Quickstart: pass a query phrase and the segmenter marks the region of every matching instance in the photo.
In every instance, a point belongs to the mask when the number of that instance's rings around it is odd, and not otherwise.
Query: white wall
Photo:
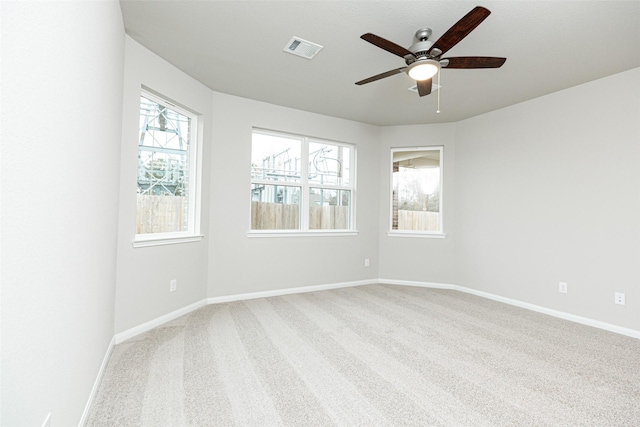
[[[461,122],[456,124],[456,231],[455,248],[456,284],[633,329],[640,330],[640,108],[640,68],[625,72]],[[627,306],[613,305],[615,291],[626,293]],[[567,295],[558,292],[558,281],[568,282]]]
[[[208,297],[212,297],[320,284],[331,284],[377,278],[377,244],[379,163],[378,158],[379,133],[378,127],[282,107],[214,92],[213,100],[214,116],[214,132],[209,163],[211,170],[210,248],[209,259]],[[357,236],[331,237],[248,238],[246,234],[250,227],[250,168],[251,136],[252,126],[279,131],[295,133],[349,143],[356,144],[357,156]],[[371,267],[364,267],[364,258],[371,259]]]
[[[437,124],[433,125],[395,126],[381,128],[381,142],[379,152],[379,199],[378,208],[380,212],[379,230],[380,242],[380,262],[379,277],[383,279],[444,283],[451,284],[454,279],[454,238],[456,234],[454,212],[456,211],[455,182],[456,167],[455,124]],[[443,174],[442,208],[445,238],[390,237],[386,234],[390,229],[391,199],[391,184],[390,177],[391,169],[390,148],[417,147],[420,146],[443,146]]]
[[[78,2],[15,2],[1,1],[2,35],[2,349],[1,422],[3,426],[40,426],[50,412],[52,426],[73,426],[79,421],[113,334],[120,135],[120,122],[122,113],[123,27],[118,1]]]
[[[127,36],[125,54],[124,93],[122,123],[121,175],[116,298],[115,311],[115,332],[119,333],[206,298],[206,287],[208,242],[211,238],[208,227],[209,180],[211,168],[209,161],[212,130],[211,91]],[[205,235],[205,240],[198,242],[139,248],[132,247],[135,230],[135,220],[140,93],[143,85],[198,113],[204,129],[202,152],[202,209],[203,215],[201,232]],[[169,293],[169,281],[177,278],[177,291]]]
[[[383,279],[453,284],[640,331],[640,126],[640,68],[629,71],[457,123],[437,125],[385,127],[380,130],[380,258],[379,277]],[[390,147],[445,145],[443,203],[446,239],[428,239],[389,237]],[[614,292],[626,293],[626,306],[614,305]],[[565,295],[558,292],[558,281],[568,282],[569,292]]]
[[[122,176],[116,307],[116,332],[121,332],[205,298],[323,284],[339,283],[381,278],[386,279],[455,284],[638,330],[637,316],[630,313],[640,297],[637,283],[638,225],[633,219],[638,210],[637,180],[621,178],[622,174],[633,177],[638,148],[635,125],[638,107],[635,70],[458,123],[431,125],[377,127],[240,98],[210,91],[127,37],[122,149]],[[252,126],[357,144],[358,155],[357,198],[357,236],[248,238],[250,215],[249,205],[251,132]],[[203,215],[204,242],[151,248],[132,249],[135,196],[136,146],[138,95],[141,83],[203,113],[207,132],[204,154]],[[444,239],[389,237],[389,148],[444,145]],[[627,293],[628,305],[624,308],[610,304],[614,290]],[[569,281],[570,293],[561,297],[557,292],[557,281]],[[168,293],[168,280],[178,278],[179,292]],[[367,269],[362,263],[366,257],[372,261]],[[548,197],[547,204],[533,203]],[[599,203],[606,209],[591,209]],[[595,104],[593,93],[601,94]]]
[[[281,107],[210,91],[130,38],[126,38],[120,201],[115,328],[116,333],[123,332],[205,298],[310,285],[340,283],[377,278],[378,129],[373,126]],[[250,166],[251,132],[253,126],[356,144],[358,160],[357,192],[357,236],[333,237],[247,238],[250,218]],[[137,162],[137,144],[139,95],[142,84],[202,114],[205,126],[205,142],[202,160],[203,178],[202,232],[205,237],[201,242],[133,249]],[[178,278],[178,292],[168,293],[169,279]],[[364,267],[364,258],[371,259],[371,267]]]

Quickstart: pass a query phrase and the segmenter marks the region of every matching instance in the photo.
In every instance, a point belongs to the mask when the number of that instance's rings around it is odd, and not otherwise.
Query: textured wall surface
[[[640,130],[640,69],[635,69],[458,123],[456,129],[456,274],[456,282],[461,285],[577,315],[640,330]],[[626,306],[614,305],[614,292],[626,293]],[[568,282],[568,294],[559,294],[558,281]]]
[[[2,426],[39,426],[51,412],[51,426],[72,426],[79,422],[113,334],[118,192],[120,160],[120,125],[122,113],[122,81],[124,54],[124,34],[119,4],[115,1],[81,2],[6,2],[2,1],[2,419]]]

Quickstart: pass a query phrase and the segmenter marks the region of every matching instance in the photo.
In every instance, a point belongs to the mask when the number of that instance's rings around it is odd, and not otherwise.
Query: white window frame
[[[444,146],[420,146],[418,147],[393,147],[390,149],[389,174],[389,218],[387,235],[391,237],[407,237],[430,238],[445,238],[446,234],[444,230]],[[409,152],[411,151],[439,151],[440,160],[439,183],[440,181],[439,208],[439,218],[440,230],[436,231],[402,230],[393,230],[393,158],[395,152]]]
[[[248,237],[277,237],[338,236],[357,235],[356,222],[356,145],[348,143],[284,132],[270,130],[254,127],[251,134],[257,133],[265,135],[301,140],[301,159],[307,159],[301,162],[300,181],[277,181],[278,186],[299,187],[301,192],[300,215],[300,229],[290,230],[285,229],[261,230],[251,229],[251,208],[249,203],[249,226]],[[350,173],[349,180],[349,185],[323,184],[309,182],[308,175],[309,143],[325,144],[349,147],[351,151],[349,166]],[[315,188],[350,191],[350,202],[349,229],[309,229],[309,192],[311,188]],[[275,181],[250,179],[250,188],[254,184],[274,185]]]
[[[190,137],[188,153],[189,161],[188,206],[187,230],[176,232],[134,234],[133,247],[143,247],[193,242],[201,241],[204,236],[200,233],[201,221],[201,171],[202,137],[203,133],[201,115],[149,89],[142,87],[140,96],[167,106],[191,119]],[[136,157],[139,150],[136,146]]]

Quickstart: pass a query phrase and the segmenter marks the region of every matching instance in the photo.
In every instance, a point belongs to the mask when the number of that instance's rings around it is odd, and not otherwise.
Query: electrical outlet
[[[369,259],[365,259],[364,261],[364,265],[365,267],[369,267],[370,265],[370,261]]]
[[[177,279],[172,279],[170,282],[170,292],[172,292],[176,291],[177,287]]]
[[[625,305],[625,294],[616,292],[615,295],[615,304],[621,305]]]
[[[562,293],[567,293],[568,291],[568,286],[566,282],[559,282],[559,292]]]
[[[48,414],[45,419],[42,425],[42,427],[50,427],[50,421],[51,413],[48,413]]]

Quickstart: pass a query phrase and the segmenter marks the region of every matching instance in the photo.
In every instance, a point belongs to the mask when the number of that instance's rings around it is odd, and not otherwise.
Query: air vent
[[[311,59],[324,47],[297,37],[293,37],[287,44],[283,50],[286,52],[309,59]]]
[[[441,86],[438,85],[434,83],[432,83],[432,93],[438,90]],[[414,86],[408,88],[409,91],[412,91],[418,93],[417,86],[418,85],[414,85]]]

